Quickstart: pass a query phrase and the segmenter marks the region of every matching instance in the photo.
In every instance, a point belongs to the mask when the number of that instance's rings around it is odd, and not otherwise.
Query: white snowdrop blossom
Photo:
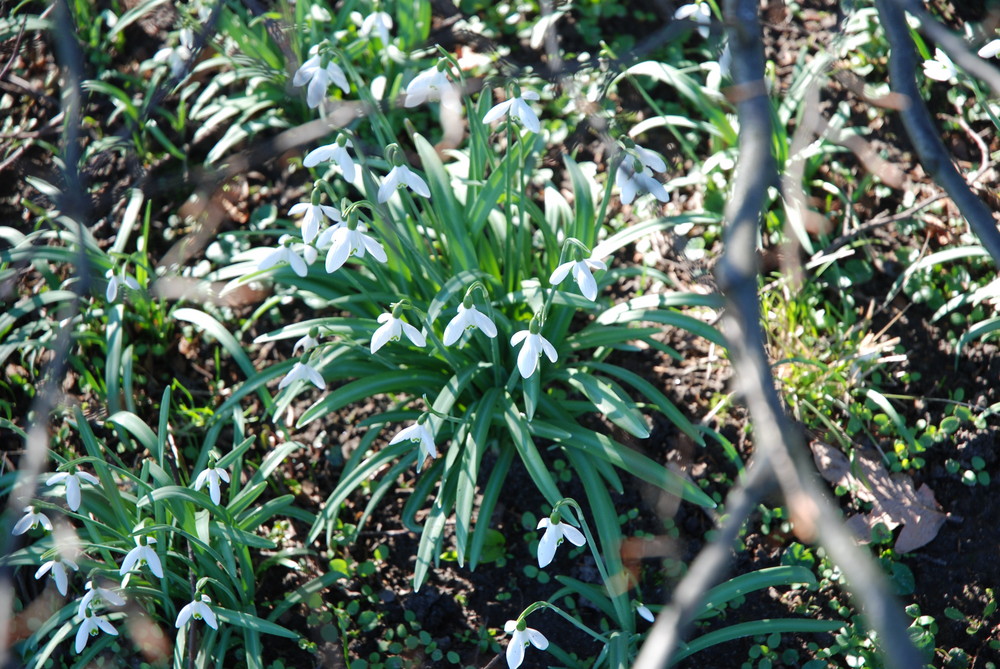
[[[430,192],[426,183],[420,176],[416,174],[405,165],[397,165],[392,168],[380,187],[378,193],[378,202],[382,203],[386,202],[400,185],[404,185],[417,194],[426,198],[430,198]]]
[[[697,30],[701,37],[706,39],[710,36],[711,12],[709,6],[705,3],[698,2],[683,5],[677,9],[674,15],[674,20],[682,20],[689,19],[698,24]]]
[[[307,103],[310,108],[315,108],[322,102],[331,83],[339,87],[346,94],[350,92],[350,88],[343,70],[333,62],[328,61],[324,67],[323,62],[324,57],[316,53],[304,62],[294,75],[292,82],[294,86],[302,86],[308,82],[307,95]]]
[[[636,611],[639,616],[651,623],[655,621],[654,615],[649,608],[641,604],[636,604]]]
[[[547,650],[548,642],[544,635],[532,628],[528,628],[522,621],[508,620],[505,624],[504,629],[511,637],[506,650],[506,659],[510,669],[516,669],[523,663],[525,648],[530,644],[541,650]]]
[[[300,351],[304,353],[319,345],[318,339],[310,332],[296,341],[293,347],[293,355],[298,355]]]
[[[404,106],[410,108],[431,101],[439,101],[447,107],[457,107],[460,101],[457,88],[444,71],[434,67],[417,74],[407,86],[405,93]]]
[[[301,277],[306,277],[308,273],[308,265],[312,263],[317,256],[317,251],[310,245],[293,243],[295,238],[289,235],[283,235],[279,240],[279,245],[259,262],[257,269],[263,271],[281,264],[290,265],[295,274]],[[296,247],[301,248],[302,256],[296,248]]]
[[[996,39],[991,41],[979,49],[977,53],[982,58],[986,59],[995,57],[1000,54],[1000,39]]]
[[[92,581],[87,581],[85,588],[86,592],[79,602],[78,615],[81,617],[86,617],[87,608],[92,609],[102,602],[108,605],[121,607],[125,605],[125,599],[117,593],[108,589],[94,586]]]
[[[342,222],[341,212],[337,209],[330,206],[301,202],[292,206],[288,212],[290,216],[304,213],[302,220],[302,239],[305,244],[311,244],[318,234],[320,224],[325,217],[336,223]]]
[[[341,137],[336,142],[316,148],[304,157],[303,163],[304,167],[313,167],[322,162],[331,161],[337,164],[346,180],[350,183],[354,181],[356,173],[353,159],[348,151],[349,148],[353,148],[352,142],[348,139]]]
[[[325,381],[320,373],[314,368],[306,363],[300,362],[296,362],[288,373],[281,381],[278,386],[279,390],[284,388],[297,381],[301,380],[310,382],[320,389],[325,389]]]
[[[654,178],[652,170],[648,166],[644,166],[640,172],[636,172],[634,161],[626,157],[618,167],[616,173],[616,183],[621,191],[620,199],[622,204],[630,204],[639,192],[648,192],[652,194],[661,202],[669,202],[669,195],[662,184]]]
[[[162,579],[164,574],[160,559],[152,545],[156,543],[155,538],[151,537],[140,536],[135,538],[136,546],[126,554],[119,572],[123,576],[145,564],[155,576]]]
[[[466,307],[464,303],[459,305],[457,313],[447,325],[444,332],[443,341],[444,346],[451,346],[459,340],[464,332],[477,328],[491,338],[496,337],[497,331],[495,323],[473,305]]]
[[[174,47],[169,47],[158,50],[153,57],[153,61],[166,63],[170,70],[172,77],[178,77],[183,73],[186,63],[192,57],[194,46],[194,32],[189,28],[181,28],[179,32],[179,44]]]
[[[332,273],[342,267],[349,257],[354,256],[361,258],[367,253],[381,263],[387,262],[387,256],[384,249],[380,243],[366,234],[367,226],[361,222],[353,229],[347,225],[342,225],[330,230],[328,235],[321,235],[320,241],[323,246],[328,238],[331,244],[326,257],[325,268],[328,273]]]
[[[221,482],[230,483],[230,476],[226,470],[218,467],[208,468],[199,473],[194,483],[194,490],[201,490],[207,483],[209,490],[210,498],[214,504],[219,505],[221,498]]]
[[[426,421],[422,422],[418,421],[412,425],[399,431],[388,444],[392,445],[404,441],[410,441],[419,443],[419,449],[417,463],[417,473],[421,471],[424,461],[426,457],[436,458],[438,454],[434,441],[434,436],[427,425]]]
[[[191,619],[198,620],[203,620],[210,628],[218,630],[218,623],[216,615],[209,605],[212,601],[207,595],[203,594],[200,597],[187,604],[181,609],[175,622],[175,626],[178,630]]]
[[[56,558],[43,563],[35,573],[34,578],[38,580],[51,571],[52,577],[55,580],[57,589],[61,595],[66,596],[68,585],[68,576],[67,567],[75,571],[79,570],[78,565],[72,560]]]
[[[118,633],[114,626],[103,616],[93,614],[88,608],[75,639],[75,650],[77,654],[82,653],[87,644],[89,637],[98,635],[99,631],[103,631],[108,634],[116,637]]]
[[[72,473],[66,472],[60,472],[53,475],[46,480],[46,486],[53,486],[62,483],[65,487],[65,494],[68,507],[73,511],[77,511],[80,506],[82,498],[81,491],[81,486],[83,482],[89,483],[93,485],[99,485],[99,480],[94,476],[86,472],[81,471],[77,471]]]
[[[373,333],[370,345],[372,355],[390,341],[398,341],[403,333],[417,348],[426,346],[426,340],[420,331],[412,325],[403,321],[393,313],[382,313],[377,320],[382,325]]]
[[[51,532],[53,528],[51,521],[44,513],[38,511],[36,506],[27,506],[23,508],[25,514],[15,525],[12,531],[13,535],[17,536],[34,529],[40,525],[44,529]]]
[[[538,117],[525,100],[539,100],[539,94],[533,91],[523,91],[520,97],[512,97],[507,100],[496,105],[487,112],[483,119],[483,123],[489,124],[506,116],[517,119],[530,131],[536,133],[540,132],[540,125]]]
[[[553,364],[557,361],[558,355],[552,344],[539,333],[530,331],[535,327],[533,321],[530,329],[517,332],[510,338],[511,347],[524,343],[518,355],[517,362],[518,368],[523,378],[527,379],[534,373],[538,366],[538,361],[543,352]]]
[[[925,76],[938,81],[946,82],[956,78],[958,74],[958,70],[946,53],[939,48],[935,48],[935,58],[924,61],[923,66]]]
[[[571,273],[581,292],[586,298],[592,301],[596,299],[598,288],[592,273],[595,270],[607,270],[607,265],[602,261],[593,257],[564,263],[556,268],[550,277],[549,281],[552,286],[562,283],[566,278]]]
[[[133,290],[139,290],[140,287],[136,279],[126,274],[123,269],[120,273],[115,273],[114,269],[110,269],[104,274],[108,281],[108,285],[106,291],[106,301],[113,302],[117,299],[121,286],[126,286]]]
[[[381,11],[375,11],[365,17],[361,23],[359,30],[359,35],[363,37],[367,37],[373,33],[377,34],[381,40],[382,44],[386,46],[390,44],[390,31],[393,26],[393,22],[392,18],[388,13]]]
[[[576,528],[566,523],[553,521],[547,517],[540,520],[536,529],[545,528],[545,532],[539,542],[538,549],[539,568],[543,568],[552,562],[557,547],[566,539],[576,546],[583,546],[586,542],[585,536]]]

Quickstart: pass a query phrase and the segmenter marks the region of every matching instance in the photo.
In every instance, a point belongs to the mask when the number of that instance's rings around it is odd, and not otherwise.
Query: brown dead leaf
[[[821,474],[827,481],[847,488],[859,499],[873,503],[871,513],[854,515],[846,522],[862,544],[869,541],[872,527],[881,522],[891,531],[903,525],[894,545],[895,550],[902,553],[910,552],[925,545],[934,539],[948,516],[939,509],[932,490],[925,484],[915,491],[911,477],[903,473],[890,474],[883,465],[878,453],[871,451],[857,451],[855,459],[861,479],[853,473],[849,459],[838,449],[820,442],[811,443],[815,462]]]

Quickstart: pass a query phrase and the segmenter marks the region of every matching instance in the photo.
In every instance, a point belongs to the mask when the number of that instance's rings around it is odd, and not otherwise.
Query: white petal
[[[447,325],[445,329],[442,342],[446,346],[450,346],[457,342],[460,337],[465,330],[465,321],[464,312],[460,311]]]
[[[584,534],[574,527],[565,523],[561,523],[561,528],[563,536],[576,546],[583,546],[586,542]]]
[[[65,489],[67,504],[72,511],[76,511],[79,509],[81,502],[81,490],[79,480],[74,476],[69,476],[65,482]]]
[[[91,484],[92,485],[99,485],[99,479],[93,475],[87,472],[83,471],[77,471],[76,476],[78,479]]]
[[[193,612],[194,602],[191,602],[183,607],[179,613],[175,623],[175,628],[179,629],[191,619]]]
[[[56,587],[60,594],[64,596],[67,594],[68,584],[68,580],[67,573],[63,565],[59,563],[54,563],[52,571],[52,575],[56,583]]]
[[[980,57],[985,59],[994,57],[1000,54],[1000,39],[996,39],[988,43],[979,50],[978,54]]]
[[[201,489],[208,482],[208,478],[210,470],[206,469],[199,473],[195,480],[193,487],[196,491]]]
[[[294,86],[302,86],[306,81],[310,80],[320,65],[320,55],[315,55],[305,61],[296,72],[292,82]]]
[[[318,389],[325,389],[325,381],[320,373],[312,367],[308,365],[304,365],[306,375],[308,380],[314,384]]]
[[[537,344],[534,339],[529,337],[520,350],[517,361],[518,368],[523,378],[527,379],[533,374],[538,364],[538,359]]]
[[[630,204],[634,199],[637,192],[637,187],[634,181],[631,177],[625,176],[627,177],[615,179],[621,190],[620,199],[621,203],[624,205]],[[619,171],[621,171],[622,167],[619,167]]]
[[[382,203],[386,202],[391,196],[393,191],[397,188],[402,176],[399,167],[393,167],[388,174],[379,189],[378,194],[378,201]]]
[[[328,273],[332,273],[344,265],[352,250],[346,228],[339,228],[333,236],[333,243],[328,252],[326,257],[325,268]]]
[[[497,331],[495,324],[484,314],[473,308],[472,313],[472,317],[477,327],[490,338],[496,337]]]
[[[210,497],[214,505],[219,505],[221,501],[221,491],[219,481],[217,477],[212,479],[209,485]]]
[[[402,330],[413,344],[419,347],[423,347],[427,344],[425,338],[419,330],[409,323],[400,322]]]
[[[301,277],[306,277],[308,273],[308,268],[303,259],[290,250],[286,255],[291,267],[296,274]]]
[[[387,262],[387,256],[383,247],[379,242],[366,235],[361,235],[364,246],[368,253],[381,263]]]
[[[412,191],[426,198],[430,198],[430,192],[427,184],[421,177],[407,168],[402,174],[403,181]]]
[[[370,345],[371,353],[374,354],[392,338],[393,322],[386,322],[373,333]]]
[[[124,559],[121,567],[119,573],[124,576],[125,574],[130,572],[134,568],[139,556],[138,554],[139,548],[138,546],[127,553]]]
[[[13,536],[17,536],[23,534],[35,523],[35,517],[31,514],[25,514],[15,525],[12,531]]]
[[[522,122],[526,128],[532,132],[537,133],[540,131],[540,125],[538,117],[526,102],[519,98],[514,105],[514,112]]]
[[[116,299],[118,291],[118,276],[112,276],[108,284],[106,291],[106,299],[108,302],[112,302]]]
[[[531,628],[525,630],[532,645],[541,650],[545,650],[548,646],[548,641],[541,633],[536,630]]]
[[[390,440],[389,445],[393,445],[400,442],[410,440],[419,439],[419,435],[417,433],[418,424],[414,422],[414,424],[400,431]]]
[[[92,625],[89,625],[90,618],[85,618],[77,632],[75,640],[75,650],[77,654],[80,654],[86,646],[89,636],[89,629]]]
[[[499,119],[508,114],[509,110],[515,99],[514,97],[496,105],[487,112],[483,119],[483,124],[489,124]]]
[[[636,610],[639,615],[646,620],[651,623],[655,621],[654,615],[652,613],[649,608],[643,605],[639,605]]]
[[[343,70],[337,65],[331,62],[327,66],[326,71],[330,80],[342,90],[346,94],[350,94],[350,88]]]
[[[514,334],[511,338],[510,342],[511,346],[516,346],[526,338],[530,334],[528,330],[523,330]]]
[[[311,108],[316,108],[323,100],[326,95],[328,84],[326,76],[316,73],[311,80],[307,89],[307,105]]]
[[[597,295],[597,286],[596,281],[586,265],[581,266],[581,263],[577,263],[574,267],[575,280],[579,287],[582,294],[589,300],[594,301]]]
[[[303,166],[308,167],[313,167],[322,162],[330,160],[334,155],[338,146],[335,144],[329,144],[315,149],[307,154],[303,161]],[[306,203],[301,203],[292,208],[293,210]],[[288,214],[293,214],[292,209]]]
[[[163,579],[163,571],[160,559],[156,552],[149,546],[145,546],[146,549],[144,557],[152,573],[158,577]]]
[[[635,150],[642,164],[657,172],[664,172],[666,169],[666,165],[663,159],[657,154],[649,150],[635,145]]]
[[[345,179],[349,182],[353,182],[355,179],[355,169],[354,162],[350,155],[347,151],[346,147],[339,147],[335,153],[334,158],[341,170]]]
[[[509,620],[505,622],[504,631],[509,634],[513,633],[516,629],[517,625],[517,621],[513,620]]]
[[[550,361],[554,363],[557,361],[558,357],[557,353],[555,349],[549,341],[543,337],[539,336],[542,351],[543,351]]]
[[[213,629],[218,630],[218,623],[217,618],[213,610],[208,606],[202,603],[201,614],[206,624]]]
[[[510,669],[517,669],[523,661],[524,653],[524,645],[523,640],[519,637],[522,635],[515,633],[508,643],[506,654],[506,658]]]
[[[102,617],[96,617],[95,619],[98,627],[108,634],[114,636],[118,636],[118,632],[111,623]]]
[[[550,564],[554,557],[557,545],[561,536],[557,526],[548,527],[539,542],[538,549],[538,557],[539,567],[543,568]]]

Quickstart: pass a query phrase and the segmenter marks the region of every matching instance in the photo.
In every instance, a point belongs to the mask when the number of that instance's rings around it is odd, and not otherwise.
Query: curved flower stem
[[[576,618],[570,615],[557,606],[547,601],[536,601],[525,609],[518,618],[518,621],[524,620],[529,615],[538,609],[545,608],[552,610],[571,623],[576,627],[604,644],[608,644],[608,639],[585,625]]]

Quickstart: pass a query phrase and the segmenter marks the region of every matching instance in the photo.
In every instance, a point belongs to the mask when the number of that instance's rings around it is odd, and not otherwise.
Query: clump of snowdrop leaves
[[[539,100],[539,94],[533,91],[527,91],[521,92],[516,83],[513,87],[513,94],[507,100],[497,104],[487,112],[483,119],[483,123],[490,124],[506,116],[513,120],[517,120],[526,128],[532,132],[536,133],[540,132],[540,125],[538,117],[528,104],[526,100]]]
[[[669,195],[662,184],[654,176],[652,171],[661,172],[666,171],[666,164],[658,154],[643,148],[626,139],[625,155],[616,171],[615,181],[621,192],[621,204],[630,204],[635,198],[638,193],[647,192],[652,194],[661,202],[669,202]]]
[[[337,86],[346,94],[350,94],[350,88],[343,70],[332,61],[332,57],[328,50],[322,47],[326,44],[313,47],[310,51],[311,57],[306,60],[294,74],[292,82],[294,86],[302,86],[307,84],[307,103],[310,108],[316,108],[324,99],[331,83]]]
[[[525,650],[529,644],[534,646],[540,650],[546,650],[548,646],[548,641],[542,633],[535,629],[527,627],[526,622],[523,617],[516,620],[507,620],[504,626],[504,631],[511,635],[506,652],[506,659],[510,669],[517,669],[523,662]]]

